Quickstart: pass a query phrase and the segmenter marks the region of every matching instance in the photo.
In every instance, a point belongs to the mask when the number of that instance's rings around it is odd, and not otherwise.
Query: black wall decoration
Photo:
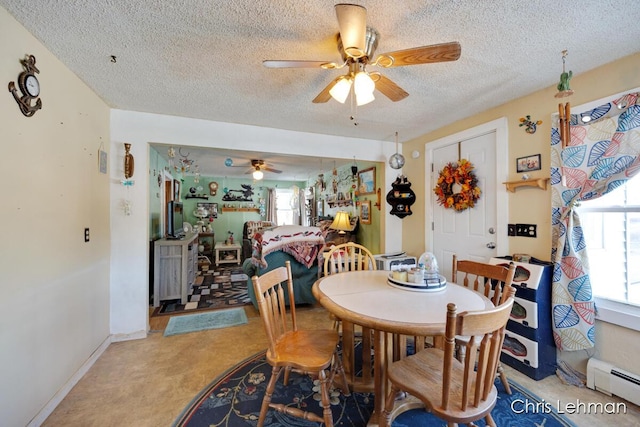
[[[410,189],[411,185],[406,176],[400,175],[392,184],[392,190],[386,195],[386,200],[392,207],[390,214],[398,216],[400,219],[412,214],[410,206],[414,204],[416,200],[415,193]]]

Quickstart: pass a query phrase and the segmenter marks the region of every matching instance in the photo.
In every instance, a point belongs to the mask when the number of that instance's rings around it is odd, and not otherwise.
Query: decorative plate
[[[406,282],[395,279],[394,280],[391,273],[388,277],[388,284],[394,287],[406,290],[420,292],[439,292],[445,290],[447,285],[447,282],[444,276],[440,275],[438,276],[439,278],[438,282],[433,281],[429,282],[425,282],[422,284],[410,282]]]

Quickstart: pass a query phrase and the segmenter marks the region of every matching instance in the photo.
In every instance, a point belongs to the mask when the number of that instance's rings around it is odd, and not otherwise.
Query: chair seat
[[[442,408],[442,385],[444,381],[442,373],[442,366],[444,353],[441,349],[430,348],[393,363],[388,369],[388,376],[391,381],[401,384],[403,389],[426,404],[429,411],[440,418],[457,422],[464,423],[476,420],[482,417],[493,409],[497,396],[497,389],[493,384],[488,398],[480,403],[479,407],[473,409],[473,396],[468,397],[468,408],[464,412],[460,410],[460,403],[462,399],[462,392],[463,364],[456,360],[452,359],[452,369],[448,408],[445,412]],[[433,387],[436,383],[439,387]]]
[[[291,366],[295,368],[309,370],[318,370],[325,369],[331,364],[336,347],[339,341],[339,334],[334,330],[300,330],[296,331],[289,331],[279,338],[276,344],[276,354],[274,357],[268,349],[266,356],[269,363],[276,366]]]

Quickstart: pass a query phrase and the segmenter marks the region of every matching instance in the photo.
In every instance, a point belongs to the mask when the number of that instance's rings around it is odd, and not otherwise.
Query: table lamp
[[[331,229],[338,230],[338,233],[341,238],[339,244],[344,243],[346,231],[351,231],[351,225],[348,212],[343,211],[337,211],[335,218],[330,227]]]

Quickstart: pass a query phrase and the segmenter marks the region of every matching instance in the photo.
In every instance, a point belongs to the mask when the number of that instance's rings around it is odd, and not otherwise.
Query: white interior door
[[[496,195],[496,131],[437,148],[433,150],[433,169],[431,181],[435,185],[440,170],[449,162],[456,162],[461,158],[469,160],[473,165],[478,184],[482,192],[474,207],[460,212],[445,208],[439,205],[436,198],[432,197],[433,226],[433,252],[439,263],[439,272],[449,280],[451,276],[452,258],[455,253],[458,258],[486,262],[489,258],[497,255],[496,245],[498,225],[496,219],[497,200]]]

